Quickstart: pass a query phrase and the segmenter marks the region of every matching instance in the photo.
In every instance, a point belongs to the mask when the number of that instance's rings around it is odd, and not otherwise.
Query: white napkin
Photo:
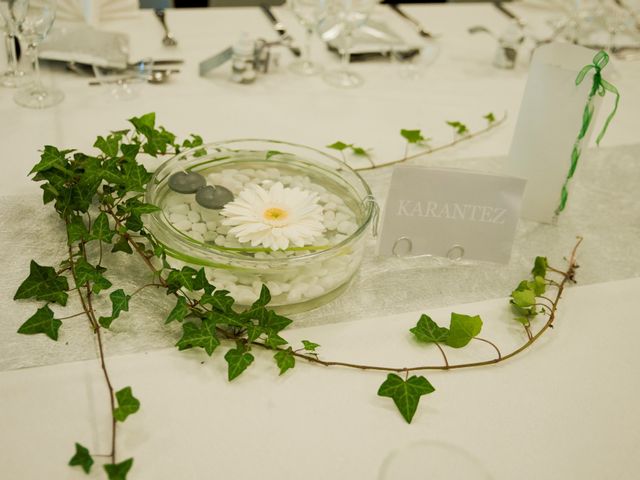
[[[120,19],[130,17],[138,10],[138,0],[57,0],[58,5],[57,18],[64,21],[83,21],[91,25],[95,25],[101,22]],[[32,0],[36,3],[40,0]]]

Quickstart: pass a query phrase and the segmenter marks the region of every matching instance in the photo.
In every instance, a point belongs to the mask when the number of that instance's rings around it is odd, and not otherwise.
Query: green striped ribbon
[[[601,71],[609,61],[609,57],[607,53],[603,51],[599,51],[593,58],[593,63],[585,66],[579,72],[575,82],[577,86],[582,82],[591,69],[594,69],[592,86],[583,112],[582,125],[575,142],[573,148],[571,155],[571,164],[561,191],[560,203],[555,212],[557,215],[565,209],[566,204],[568,197],[568,185],[576,170],[581,153],[580,148],[580,144],[588,130],[594,113],[593,100],[596,94],[603,97],[608,91],[615,95],[615,101],[613,109],[607,118],[601,131],[597,137],[596,144],[599,145],[606,132],[609,125],[617,110],[620,97],[617,88],[602,78]]]

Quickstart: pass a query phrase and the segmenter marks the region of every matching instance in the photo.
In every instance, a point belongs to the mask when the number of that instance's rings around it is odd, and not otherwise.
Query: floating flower
[[[286,249],[290,244],[301,247],[312,243],[314,239],[322,234],[325,228],[322,222],[322,208],[318,203],[317,194],[296,187],[292,188],[284,187],[282,183],[277,182],[266,189],[259,185],[251,184],[241,191],[235,200],[226,204],[221,214],[227,218],[223,221],[224,225],[232,226],[228,233],[236,236],[241,243],[250,242],[253,247],[262,245],[273,250]]]

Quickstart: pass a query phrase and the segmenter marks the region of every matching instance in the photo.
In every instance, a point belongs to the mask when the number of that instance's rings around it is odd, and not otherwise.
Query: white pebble
[[[324,207],[325,211],[332,211],[332,213],[337,209],[337,205],[333,202],[327,202]]]
[[[329,275],[320,279],[320,285],[326,289],[326,290],[330,290],[337,286],[339,280],[337,276],[335,275]]]
[[[335,221],[335,212],[330,210],[329,211],[325,211],[323,215],[323,220],[325,223]]]
[[[336,215],[336,221],[339,223],[346,220],[349,220],[349,216],[343,212],[338,212]]]
[[[317,284],[314,284],[309,287],[305,293],[305,296],[309,298],[313,298],[318,297],[324,294],[325,290],[321,285]]]
[[[190,211],[187,215],[187,217],[192,223],[199,222],[201,218],[199,213],[195,211]]]
[[[222,235],[227,235],[231,227],[227,225],[218,225],[216,229],[217,232]]]
[[[240,173],[234,176],[235,180],[244,184],[245,184],[250,181],[250,177],[249,177],[246,175]]]
[[[335,220],[331,221],[326,221],[324,224],[325,228],[328,230],[336,230],[337,228],[337,224]]]
[[[283,291],[281,287],[280,288],[280,284],[274,281],[268,281],[267,280],[266,285],[270,292],[272,296],[277,296],[283,293]]]
[[[183,221],[174,222],[173,224],[175,228],[181,231],[186,232],[190,230],[192,225],[191,221],[185,220]]]
[[[168,208],[171,213],[180,214],[186,214],[190,211],[189,206],[188,204],[184,203],[180,203],[176,204],[170,205],[169,206]]]
[[[215,232],[210,231],[206,231],[203,235],[204,240],[208,242],[214,242],[216,237],[217,237],[217,233]]]
[[[188,217],[186,215],[177,213],[174,213],[169,216],[171,222],[175,224],[175,223],[188,221]]]
[[[226,237],[222,235],[219,235],[215,238],[214,243],[219,246],[223,246],[226,240]]]
[[[203,242],[204,240],[203,236],[201,233],[192,231],[190,234],[190,237],[198,241]]]
[[[338,232],[339,232],[346,235],[350,235],[355,232],[357,228],[356,224],[350,221],[346,220],[341,222],[340,222],[337,227]]]
[[[203,223],[193,223],[191,228],[192,230],[193,231],[203,235],[207,232],[207,228],[205,224]]]
[[[206,224],[207,229],[212,231],[216,231],[217,227],[218,227],[219,223],[214,221],[207,221]]]

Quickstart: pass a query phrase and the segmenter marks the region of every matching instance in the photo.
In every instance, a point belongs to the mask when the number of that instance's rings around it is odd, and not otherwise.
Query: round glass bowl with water
[[[312,148],[278,141],[249,139],[207,144],[181,153],[162,164],[156,171],[147,186],[146,201],[162,209],[149,216],[148,229],[166,249],[170,265],[177,268],[187,265],[197,268],[204,267],[208,279],[219,289],[228,290],[239,306],[247,306],[257,299],[264,283],[273,295],[271,305],[282,313],[293,313],[316,307],[329,301],[341,293],[358,269],[364,253],[366,233],[378,209],[368,184],[353,170],[340,160]],[[224,188],[232,193],[235,198],[252,183],[266,188],[278,181],[286,189],[301,189],[311,193],[322,210],[323,233],[310,244],[274,250],[241,242],[230,233],[218,206],[208,208],[199,203],[195,193],[180,193],[169,187],[169,181],[174,175],[196,177],[193,171],[206,180],[205,187]]]

